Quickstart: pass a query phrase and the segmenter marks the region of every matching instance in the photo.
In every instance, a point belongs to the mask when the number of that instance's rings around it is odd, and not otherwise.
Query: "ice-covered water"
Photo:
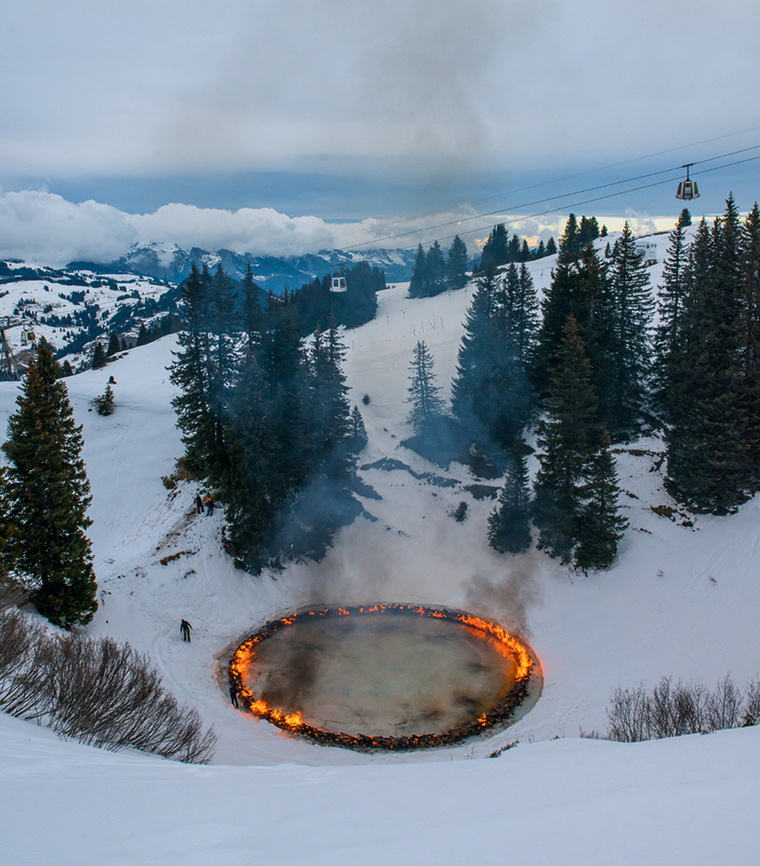
[[[329,731],[372,736],[404,736],[412,734],[440,734],[464,726],[502,703],[515,684],[515,663],[503,643],[453,620],[421,617],[364,614],[360,616],[317,618],[297,621],[256,645],[254,658],[245,675],[243,684],[252,690],[255,700],[261,699],[287,713],[301,712],[305,723]]]

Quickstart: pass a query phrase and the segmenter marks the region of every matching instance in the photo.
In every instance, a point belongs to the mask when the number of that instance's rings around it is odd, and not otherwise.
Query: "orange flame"
[[[287,713],[279,707],[270,707],[263,698],[255,699],[252,691],[243,684],[247,670],[255,659],[255,646],[281,628],[292,624],[301,616],[347,616],[358,613],[411,613],[419,615],[456,621],[480,635],[491,637],[502,655],[511,657],[517,686],[527,684],[533,664],[533,660],[526,646],[517,638],[500,625],[473,615],[452,611],[418,606],[389,604],[385,605],[375,604],[369,607],[326,609],[291,615],[269,624],[238,647],[230,663],[230,676],[237,685],[241,701],[255,715],[291,732],[307,732],[313,735],[323,733],[303,722],[301,711]],[[364,737],[359,739],[388,748],[398,747],[392,738],[378,738]],[[335,735],[335,744],[353,746],[352,737],[345,735]],[[474,724],[482,728],[494,723],[485,713],[478,717]],[[456,731],[449,737],[443,735],[438,738],[442,741],[455,741]],[[419,740],[425,740],[436,735],[423,735]]]

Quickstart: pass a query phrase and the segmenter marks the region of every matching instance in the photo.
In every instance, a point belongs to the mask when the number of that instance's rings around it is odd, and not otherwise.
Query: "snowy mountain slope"
[[[0,759],[4,791],[12,790],[0,811],[4,862],[29,866],[119,866],[148,862],[167,866],[277,863],[286,866],[386,866],[438,866],[505,861],[550,866],[563,863],[591,866],[671,866],[675,863],[750,865],[756,863],[760,732],[757,728],[630,745],[581,740],[560,740],[517,747],[498,760],[362,767],[192,767],[130,754],[112,754],[54,739],[49,732],[8,717],[0,719]]]
[[[0,326],[13,353],[24,361],[25,344],[23,334],[31,330],[36,338],[43,337],[58,351],[68,346],[67,358],[75,369],[83,359],[89,355],[97,339],[107,348],[110,330],[131,341],[135,343],[142,321],[147,326],[176,305],[176,298],[166,302],[162,297],[169,298],[172,286],[164,282],[134,274],[95,273],[91,271],[53,271],[49,269],[30,269],[0,262],[0,266],[5,266],[5,273],[0,275]],[[23,273],[23,279],[13,278],[15,270]]]
[[[392,249],[394,250],[368,249],[360,251],[325,250],[307,255],[259,256],[224,249],[209,251],[195,247],[187,251],[175,244],[153,243],[143,246],[134,245],[126,255],[114,262],[99,264],[97,269],[133,273],[178,283],[186,278],[194,261],[200,269],[204,263],[212,270],[220,262],[225,271],[236,280],[242,279],[250,263],[255,281],[266,290],[281,292],[287,284],[292,290],[316,278],[364,260],[384,270],[389,282],[409,279],[415,255],[414,250]]]
[[[466,467],[436,468],[399,444],[411,432],[405,422],[408,368],[414,341],[424,337],[434,357],[440,384],[448,391],[471,290],[411,301],[401,285],[382,294],[377,319],[345,335],[350,396],[361,408],[369,436],[362,466],[390,456],[414,470],[367,468],[360,474],[384,498],[363,503],[377,521],[361,518],[343,530],[323,562],[292,565],[282,573],[254,578],[234,569],[221,547],[222,515],[194,515],[192,485],[163,486],[182,447],[169,401],[173,392],[166,373],[173,337],[134,350],[102,370],[85,372],[66,381],[78,421],[84,424],[85,457],[93,491],[91,535],[102,603],[89,632],[111,634],[149,653],[178,697],[193,702],[220,734],[215,767],[185,768],[141,756],[111,755],[52,740],[49,733],[13,720],[0,720],[0,770],[14,783],[3,787],[2,802],[44,815],[65,842],[43,837],[34,853],[42,863],[55,849],[58,862],[129,863],[152,857],[158,862],[227,863],[233,856],[249,863],[264,853],[292,863],[454,863],[512,854],[538,863],[755,862],[758,736],[754,729],[631,746],[577,740],[578,729],[603,729],[610,691],[667,674],[712,684],[729,670],[739,684],[758,676],[758,499],[730,517],[666,518],[650,507],[671,503],[654,468],[662,443],[645,439],[616,455],[629,525],[615,568],[587,577],[572,574],[542,554],[499,557],[485,543],[485,526],[493,501],[474,499]],[[544,666],[544,695],[527,715],[503,733],[451,749],[403,755],[364,755],[298,741],[231,708],[215,659],[264,621],[306,603],[422,602],[466,608],[516,627],[531,643]],[[115,377],[116,413],[106,419],[88,410],[91,398],[102,393],[110,374]],[[75,858],[77,834],[92,818],[102,828],[90,861]],[[12,412],[17,385],[0,382],[0,418]],[[552,260],[531,263],[537,287],[548,285]],[[478,759],[516,738],[521,744],[493,761]],[[192,644],[181,643],[178,630],[182,616],[194,625]],[[449,514],[462,501],[468,502],[468,520],[457,524]],[[64,789],[78,791],[60,812]],[[11,823],[17,813],[3,809],[0,821]],[[29,842],[13,834],[14,853]]]

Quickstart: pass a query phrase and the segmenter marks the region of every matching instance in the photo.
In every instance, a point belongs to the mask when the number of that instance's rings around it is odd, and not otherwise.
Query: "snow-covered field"
[[[457,480],[457,486],[438,486],[402,470],[366,469],[360,474],[383,498],[363,502],[377,522],[362,517],[341,532],[326,559],[255,578],[235,569],[221,548],[222,514],[195,515],[193,485],[167,490],[160,478],[171,474],[182,447],[174,422],[168,373],[173,337],[134,350],[104,369],[80,374],[66,381],[78,421],[84,424],[85,457],[93,494],[91,534],[101,606],[88,632],[109,634],[149,653],[175,695],[195,705],[220,737],[214,766],[196,768],[135,754],[111,754],[57,739],[50,731],[0,715],[0,848],[3,863],[112,864],[142,863],[465,864],[494,860],[550,864],[755,864],[760,836],[760,729],[749,729],[633,745],[579,739],[579,730],[604,729],[609,695],[617,685],[653,684],[663,673],[712,685],[729,671],[739,685],[760,674],[758,539],[760,519],[757,497],[729,518],[692,517],[693,527],[655,514],[650,507],[670,503],[655,465],[663,443],[648,438],[616,454],[629,527],[615,568],[583,578],[541,554],[499,557],[485,543],[486,520],[494,502],[476,499],[463,487],[474,482],[462,465],[443,472],[404,448],[408,366],[416,339],[426,339],[447,395],[471,290],[413,301],[402,284],[382,294],[376,320],[346,335],[348,380],[370,436],[361,464],[392,456],[416,471]],[[505,732],[451,749],[402,755],[366,755],[305,743],[231,708],[216,658],[263,622],[307,603],[416,602],[459,607],[496,618],[521,632],[542,660],[545,681],[543,696],[528,714]],[[87,410],[113,374],[117,412],[105,418]],[[18,386],[0,382],[0,419],[12,413]],[[551,258],[531,264],[537,288],[549,286]],[[193,643],[181,642],[178,625],[183,616],[193,624]],[[459,524],[448,513],[464,500],[470,517]],[[493,761],[485,756],[513,739],[520,743]],[[664,256],[667,236],[656,237]]]

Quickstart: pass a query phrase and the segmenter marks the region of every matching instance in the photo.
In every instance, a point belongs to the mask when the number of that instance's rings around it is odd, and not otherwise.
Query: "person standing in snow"
[[[203,500],[200,494],[197,494],[195,501],[196,505],[197,513],[200,514],[204,512],[204,507]]]
[[[191,624],[187,620],[183,619],[181,621],[180,629],[183,640],[189,643],[191,639],[190,635],[190,631],[192,628]]]
[[[233,681],[231,681],[229,689],[229,693],[231,702],[234,708],[239,708],[238,691],[236,683]]]
[[[213,515],[214,503],[213,497],[209,493],[206,498],[206,505],[207,513],[209,516]]]

